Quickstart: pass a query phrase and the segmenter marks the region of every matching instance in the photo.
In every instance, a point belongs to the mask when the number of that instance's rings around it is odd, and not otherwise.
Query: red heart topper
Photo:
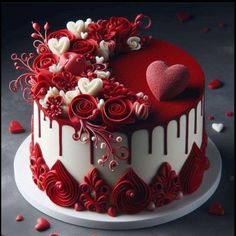
[[[170,66],[168,66],[164,61],[160,61],[159,60],[152,62],[148,67],[146,72],[146,76],[147,82],[151,91],[158,101],[169,100],[183,92],[186,89],[188,82],[190,76],[187,67],[181,64],[177,64]]]
[[[8,127],[9,132],[15,134],[19,133],[23,133],[25,131],[20,122],[16,120],[12,120],[9,125],[9,129]]]
[[[41,217],[37,219],[37,224],[35,225],[35,229],[38,231],[44,231],[48,229],[49,227],[50,229],[50,224],[47,219],[46,219],[42,217]]]

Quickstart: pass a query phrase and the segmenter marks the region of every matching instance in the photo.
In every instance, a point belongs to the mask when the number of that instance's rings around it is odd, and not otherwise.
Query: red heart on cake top
[[[9,129],[8,127],[9,132],[15,134],[19,133],[23,133],[25,131],[20,122],[16,120],[12,120],[9,125]]]
[[[158,101],[169,100],[183,92],[186,88],[188,83],[189,77],[190,76],[187,67],[181,64],[177,64],[169,66],[163,61],[158,60],[153,62],[148,66],[146,73],[146,76],[147,82],[151,91]]]
[[[208,211],[210,214],[217,215],[219,216],[224,215],[224,209],[222,205],[218,202],[213,202],[208,209]]]
[[[50,229],[50,224],[47,219],[46,219],[42,217],[41,217],[37,219],[37,224],[35,225],[35,229],[38,231],[44,231],[48,229],[49,227]]]

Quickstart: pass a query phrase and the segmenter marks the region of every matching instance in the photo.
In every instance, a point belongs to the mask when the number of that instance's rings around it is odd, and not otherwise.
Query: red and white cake
[[[10,90],[15,91],[21,87],[24,98],[32,103],[33,108],[32,123],[32,140],[30,146],[29,168],[31,168],[33,181],[58,206],[73,208],[78,211],[86,210],[115,216],[121,214],[135,214],[144,210],[153,210],[196,190],[201,184],[205,170],[209,167],[209,162],[205,155],[207,140],[204,118],[204,73],[196,61],[184,51],[169,43],[140,34],[151,26],[151,19],[140,13],[133,22],[123,17],[114,17],[104,20],[93,21],[90,19],[67,23],[65,28],[49,33],[49,26],[47,22],[42,29],[38,23],[32,23],[34,31],[32,36],[37,53],[36,57],[32,53],[12,56],[16,69],[26,69],[26,72],[10,83]]]

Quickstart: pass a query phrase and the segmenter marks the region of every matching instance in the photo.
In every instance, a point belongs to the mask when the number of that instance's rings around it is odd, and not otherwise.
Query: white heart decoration
[[[58,56],[62,55],[62,54],[68,50],[70,46],[70,42],[69,38],[65,37],[61,37],[59,40],[55,38],[52,38],[48,40],[48,44],[49,48],[52,52]]]
[[[99,78],[109,78],[111,74],[109,71],[105,71],[95,70],[94,72],[97,76]]]
[[[104,103],[105,103],[103,99],[100,99],[98,105],[97,105],[99,109],[102,109],[104,105]]]
[[[97,96],[95,95],[101,90],[103,86],[103,82],[100,78],[96,78],[90,81],[88,78],[82,77],[84,78],[81,78],[78,82],[78,87],[82,94],[88,94],[93,96]]]
[[[86,39],[88,37],[88,33],[86,32],[81,32],[80,34],[82,39]]]
[[[96,63],[98,63],[99,64],[104,62],[104,57],[102,57],[96,56],[95,59],[96,59]]]
[[[221,123],[214,123],[213,122],[212,127],[215,131],[219,133],[220,132],[221,132],[224,127],[225,126]]]
[[[66,26],[68,30],[72,33],[78,38],[81,36],[81,31],[82,33],[85,29],[85,24],[83,20],[79,20],[75,22],[71,21],[69,21]]]
[[[53,65],[49,67],[49,71],[55,73],[60,72],[63,68],[59,63],[57,64],[53,64]]]

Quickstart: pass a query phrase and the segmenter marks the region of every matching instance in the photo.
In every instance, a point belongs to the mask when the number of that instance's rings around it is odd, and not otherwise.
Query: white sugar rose
[[[129,37],[127,41],[127,43],[131,50],[139,50],[141,48],[141,44],[140,43],[141,39],[138,37],[136,36],[132,36],[134,37]]]

